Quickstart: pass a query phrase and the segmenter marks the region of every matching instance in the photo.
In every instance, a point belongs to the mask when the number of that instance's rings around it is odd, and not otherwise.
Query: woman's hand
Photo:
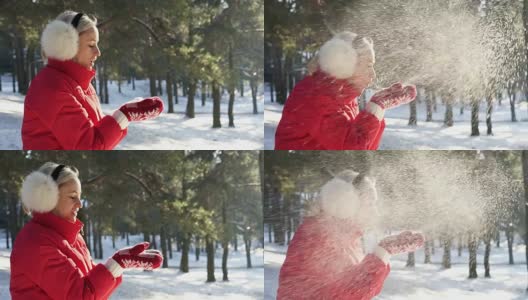
[[[141,121],[146,120],[153,119],[160,115],[163,110],[163,101],[158,97],[152,97],[139,100],[133,100],[124,104],[114,113],[114,117],[121,127],[123,129],[128,126],[128,122],[135,121]]]
[[[157,250],[146,250],[149,246],[149,242],[143,242],[131,247],[124,248],[117,251],[105,264],[107,268],[116,278],[119,277],[126,268],[137,268],[147,270],[155,269],[160,267],[163,260],[161,253]]]
[[[400,83],[395,83],[389,87],[377,92],[372,96],[370,101],[367,105],[366,109],[377,117],[381,120],[386,109],[391,109],[401,105],[406,104],[412,101],[416,98],[417,93],[415,85],[410,85],[404,86]]]
[[[424,238],[423,234],[419,233],[414,233],[410,231],[405,231],[397,235],[389,236],[383,239],[378,245],[379,246],[387,251],[391,255],[396,255],[396,254],[413,252],[422,247],[424,243]]]

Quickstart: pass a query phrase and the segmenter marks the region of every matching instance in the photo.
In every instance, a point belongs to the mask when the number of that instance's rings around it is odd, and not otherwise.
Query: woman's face
[[[83,207],[80,200],[81,194],[81,185],[78,179],[74,179],[60,185],[59,188],[59,200],[57,205],[52,212],[56,215],[73,223],[77,221],[77,216],[78,210]]]
[[[348,80],[361,92],[366,88],[372,83],[376,76],[374,69],[375,59],[374,54],[372,50],[368,49],[360,53],[356,71],[352,77]]]
[[[83,32],[79,35],[79,48],[77,53],[73,60],[74,61],[88,69],[92,70],[96,59],[101,55],[101,53],[98,47],[99,35],[97,28],[94,27],[90,29]]]

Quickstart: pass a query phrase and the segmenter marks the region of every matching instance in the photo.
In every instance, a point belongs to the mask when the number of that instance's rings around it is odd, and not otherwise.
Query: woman
[[[385,125],[383,118],[384,111],[412,101],[416,96],[416,89],[413,85],[405,86],[397,83],[373,95],[365,110],[359,111],[357,99],[363,91],[375,78],[375,73],[373,67],[375,60],[372,40],[365,38],[359,38],[356,34],[349,32],[341,32],[323,45],[315,58],[309,65],[310,74],[297,84],[291,93],[284,107],[281,119],[277,128],[275,139],[275,149],[280,150],[374,150],[378,148]]]
[[[48,63],[32,81],[24,103],[24,112],[22,128],[22,136],[23,148],[29,150],[73,150],[77,149],[92,150],[111,150],[126,136],[129,122],[156,118],[163,111],[163,102],[160,98],[154,97],[135,102],[127,102],[111,115],[103,115],[98,97],[90,82],[95,77],[94,63],[101,54],[98,46],[99,36],[96,21],[81,13],[66,11],[46,26],[42,34],[41,45],[44,59]]]
[[[24,207],[32,217],[17,235],[11,255],[11,270],[10,291],[13,300],[22,299],[107,299],[121,282],[124,269],[129,268],[156,269],[161,265],[162,257],[157,250],[146,250],[150,244],[145,242],[118,251],[103,264],[94,264],[81,234],[83,223],[77,219],[77,213],[82,206],[81,199],[81,186],[78,176],[78,171],[72,167],[49,162],[25,178],[21,192],[21,196]]]
[[[390,271],[388,260],[391,255],[414,251],[423,245],[424,237],[420,234],[406,231],[398,235],[386,237],[378,245],[372,253],[364,255],[361,240],[364,230],[372,226],[375,219],[379,216],[376,206],[377,195],[374,181],[351,170],[347,170],[339,174],[322,187],[319,201],[313,217],[306,217],[296,232],[288,248],[285,261],[280,270],[277,299],[333,299],[366,300],[372,298],[380,293],[385,279]]]

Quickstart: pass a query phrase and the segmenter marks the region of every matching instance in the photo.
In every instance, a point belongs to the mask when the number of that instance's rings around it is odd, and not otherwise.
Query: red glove
[[[383,239],[378,245],[387,251],[391,255],[403,253],[413,252],[422,247],[424,243],[424,236],[420,233],[414,233],[410,231],[405,231],[397,235],[389,236]]]
[[[163,101],[158,97],[154,97],[150,98],[146,98],[142,100],[138,101],[133,100],[133,101],[128,102],[120,107],[119,110],[127,117],[128,121],[141,121],[156,118],[163,110]]]
[[[149,246],[149,242],[143,242],[131,247],[121,249],[114,254],[105,264],[107,268],[116,278],[119,277],[126,268],[138,268],[148,270],[159,268],[163,260],[161,253],[157,250],[146,250]]]
[[[380,121],[383,117],[384,110],[394,108],[401,105],[406,104],[414,100],[417,94],[416,87],[413,85],[402,86],[402,83],[395,83],[389,87],[377,92],[372,96],[370,101],[367,106],[367,110],[377,116]]]

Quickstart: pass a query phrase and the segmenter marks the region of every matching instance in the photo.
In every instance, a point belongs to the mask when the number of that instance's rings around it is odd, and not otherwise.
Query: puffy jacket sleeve
[[[53,97],[57,104],[53,106],[55,111],[51,111],[49,114],[45,114],[41,117],[44,122],[51,130],[61,146],[65,149],[72,150],[111,150],[121,141],[126,134],[126,131],[122,130],[116,120],[111,116],[104,116],[97,125],[90,119],[87,112],[75,98],[74,96],[65,92],[59,92]]]
[[[335,247],[336,242],[320,232],[314,231],[312,227],[303,225],[299,227],[288,249],[286,259],[280,271],[279,280],[279,288],[277,294],[277,300],[310,299],[334,299],[365,300],[370,299],[379,294],[390,271],[390,267],[374,254],[369,254],[356,264],[351,263],[347,264],[347,257],[343,250]],[[331,267],[332,263],[335,267],[337,261],[340,268]]]
[[[361,300],[370,300],[381,292],[384,282],[390,271],[390,267],[384,264],[382,260],[373,254],[369,254],[358,264],[350,267],[343,271],[333,275],[331,280],[325,281],[324,284],[318,286],[313,296],[314,299],[338,299]]]
[[[320,142],[326,149],[333,150],[376,150],[384,128],[383,122],[378,120],[376,116],[365,111],[362,111],[354,118],[345,112],[334,107],[327,107],[322,114],[320,121],[313,126],[310,134]],[[324,101],[327,103],[331,101]]]
[[[383,120],[382,119],[380,128],[371,146],[368,150],[377,150],[381,141],[381,138],[383,134],[385,127],[385,120]]]
[[[65,255],[57,248],[50,246],[41,246],[40,255],[46,257],[46,260],[42,260],[41,271],[28,276],[40,276],[32,279],[51,299],[78,299],[87,300],[106,299],[117,286],[120,282],[120,279],[115,279],[103,264],[98,264],[89,272],[87,276],[83,276],[80,270],[75,266],[74,262]]]

